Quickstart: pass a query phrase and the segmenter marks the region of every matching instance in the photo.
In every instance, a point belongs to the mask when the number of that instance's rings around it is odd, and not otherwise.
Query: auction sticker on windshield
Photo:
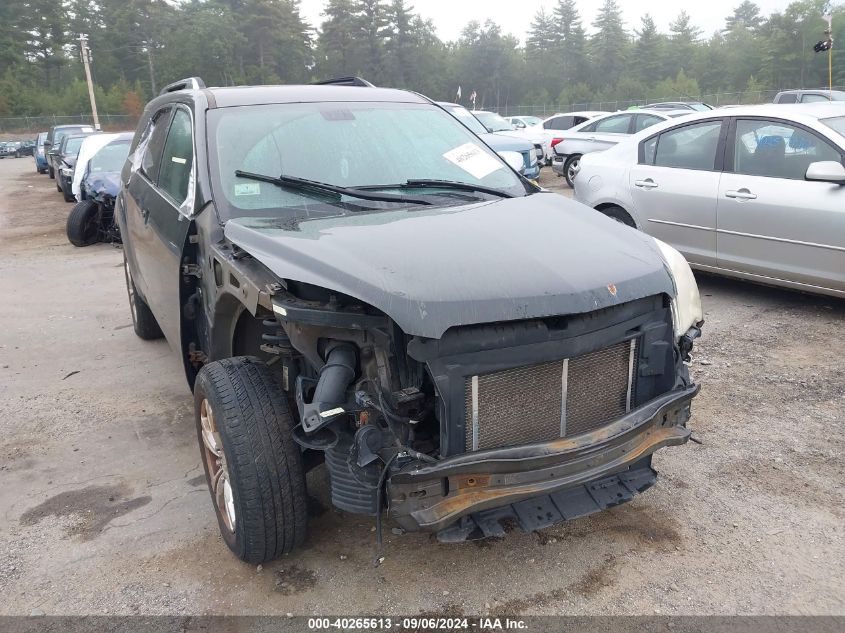
[[[478,146],[472,143],[466,143],[443,154],[443,157],[464,170],[475,178],[480,179],[499,169],[502,169],[502,165]]]

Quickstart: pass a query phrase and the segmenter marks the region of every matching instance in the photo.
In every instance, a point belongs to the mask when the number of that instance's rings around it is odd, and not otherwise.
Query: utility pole
[[[78,40],[80,43],[80,52],[85,71],[89,96],[93,117],[95,129],[99,131],[101,129],[96,105],[94,89],[90,68],[91,52],[88,46],[87,34],[80,34]]]
[[[832,11],[826,15],[828,26],[826,33],[830,44],[828,50],[829,83],[830,96],[830,100],[833,101],[833,78],[832,67],[833,45],[832,15]]]

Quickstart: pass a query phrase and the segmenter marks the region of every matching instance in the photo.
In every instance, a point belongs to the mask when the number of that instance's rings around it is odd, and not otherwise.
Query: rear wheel
[[[621,223],[636,229],[636,225],[633,219],[623,208],[616,205],[612,205],[598,210],[607,216]]]
[[[568,157],[565,162],[563,170],[566,181],[570,188],[574,188],[574,178],[582,155],[575,154]]]
[[[291,551],[303,542],[307,532],[307,510],[305,481],[300,451],[292,436],[294,424],[287,402],[268,367],[258,359],[250,357],[236,357],[206,364],[198,374],[194,390],[196,427],[206,476],[221,534],[228,547],[242,560],[254,564],[269,561]]]
[[[134,330],[137,336],[145,340],[154,340],[164,336],[150,308],[137,292],[129,268],[127,259],[124,252],[124,268],[128,294]]]
[[[75,246],[82,247],[97,243],[99,235],[99,220],[98,205],[92,201],[88,200],[84,200],[75,205],[68,216],[66,228],[68,240]]]

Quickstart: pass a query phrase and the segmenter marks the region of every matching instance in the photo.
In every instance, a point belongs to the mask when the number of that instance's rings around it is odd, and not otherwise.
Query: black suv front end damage
[[[303,284],[288,282],[277,286],[264,304],[275,312],[262,350],[279,356],[280,379],[300,417],[294,438],[306,452],[323,452],[330,480],[333,505],[343,510],[373,516],[385,506],[389,516],[406,531],[436,532],[443,542],[502,535],[511,525],[530,531],[626,502],[655,482],[650,456],[662,447],[684,444],[689,438],[690,402],[700,389],[690,381],[683,359],[692,342],[675,341],[669,296],[655,295],[585,314],[451,328],[439,339],[406,335],[389,317],[353,298]]]

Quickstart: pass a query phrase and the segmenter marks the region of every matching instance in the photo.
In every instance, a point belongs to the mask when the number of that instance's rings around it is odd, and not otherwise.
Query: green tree
[[[650,14],[646,13],[641,19],[641,28],[636,33],[636,39],[633,46],[633,54],[631,58],[631,62],[633,73],[637,80],[644,83],[650,83],[658,81],[661,77],[665,38],[660,34]]]
[[[580,14],[575,0],[559,0],[553,11],[556,33],[556,42],[557,46],[556,61],[559,66],[561,80],[564,86],[573,83],[586,82],[590,76],[587,39]]]
[[[596,31],[590,41],[591,47],[590,51],[596,86],[615,85],[624,71],[627,57],[628,37],[625,31],[621,10],[615,0],[604,0],[602,5],[593,24]]]

